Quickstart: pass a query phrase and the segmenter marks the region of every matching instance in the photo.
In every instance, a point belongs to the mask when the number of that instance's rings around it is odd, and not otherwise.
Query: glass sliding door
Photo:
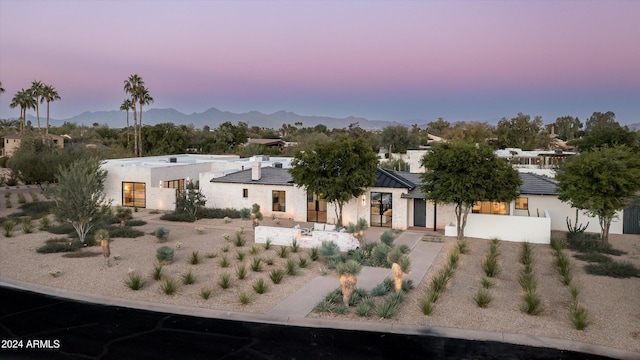
[[[327,219],[327,204],[325,200],[320,199],[317,195],[312,193],[307,193],[307,221],[309,222],[326,223]]]
[[[371,226],[392,227],[392,217],[393,213],[392,206],[392,193],[371,192],[370,201],[370,222]]]
[[[122,202],[123,206],[128,206],[132,207],[145,208],[146,206],[146,183],[128,182],[122,182]]]

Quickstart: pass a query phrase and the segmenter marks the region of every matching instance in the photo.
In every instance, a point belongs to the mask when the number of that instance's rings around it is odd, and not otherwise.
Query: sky
[[[449,121],[495,121],[522,113],[542,117],[547,124],[564,115],[578,116],[584,122],[594,111],[613,111],[621,124],[640,123],[640,1],[625,0],[577,1],[210,1],[126,1],[0,0],[0,81],[6,92],[0,96],[0,118],[18,118],[20,109],[8,107],[14,94],[37,80],[55,86],[62,99],[51,104],[51,118],[67,119],[86,111],[118,110],[126,96],[122,85],[131,73],[141,75],[155,101],[150,108],[173,108],[184,113],[202,112],[212,107],[231,112],[258,111],[269,114],[284,109],[298,114],[422,123],[442,118]]]

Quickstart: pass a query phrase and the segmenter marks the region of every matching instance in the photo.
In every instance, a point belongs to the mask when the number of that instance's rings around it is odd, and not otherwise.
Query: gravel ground
[[[276,252],[278,247],[268,250],[254,244],[250,221],[234,220],[227,225],[221,220],[201,220],[191,224],[162,222],[158,215],[144,210],[134,214],[134,218],[146,220],[147,224],[138,228],[147,234],[135,239],[116,238],[111,241],[111,266],[106,266],[99,247],[84,248],[81,252],[96,254],[90,257],[70,258],[62,254],[37,254],[35,250],[47,239],[60,236],[37,230],[32,234],[23,234],[18,225],[13,237],[0,237],[0,276],[18,280],[94,294],[154,302],[241,312],[264,313],[316,276],[321,276],[322,262],[311,262],[295,276],[286,276],[280,284],[274,285],[267,275],[270,270],[284,267],[285,259],[281,259]],[[392,319],[362,318],[352,314],[343,315],[310,313],[310,317],[341,317],[361,321],[380,321],[526,334],[566,339],[640,352],[640,278],[620,279],[588,275],[582,269],[583,262],[573,258],[574,282],[581,286],[579,300],[591,314],[592,324],[583,331],[574,330],[569,317],[570,293],[551,266],[553,258],[549,245],[534,245],[535,272],[539,281],[538,287],[545,306],[544,312],[537,316],[526,315],[519,309],[521,291],[516,279],[520,266],[517,261],[520,244],[503,242],[500,246],[502,272],[495,280],[495,286],[490,290],[495,299],[484,309],[478,308],[472,298],[481,285],[481,261],[489,246],[489,240],[469,239],[470,253],[462,256],[460,265],[447,289],[430,316],[423,315],[417,305],[432,276],[446,263],[447,255],[455,245],[455,239],[444,238],[444,247],[422,282],[408,294],[398,314]],[[155,251],[161,245],[175,247],[179,241],[183,246],[176,250],[174,262],[163,267],[163,278],[174,278],[180,285],[177,294],[169,296],[160,291],[161,281],[152,280],[151,274],[156,264]],[[614,247],[628,252],[619,258],[640,266],[640,236],[613,235],[611,241]],[[254,272],[249,269],[251,250],[255,245],[261,258],[273,258],[274,265],[263,264],[263,272]],[[139,291],[132,290],[123,284],[132,270],[146,279],[146,285]],[[242,226],[248,243],[240,248],[224,239],[223,234],[234,235]],[[161,224],[170,228],[169,240],[160,245],[151,233]],[[267,294],[259,295],[253,291],[252,284],[260,277],[270,285]],[[232,287],[224,291],[217,283],[219,276],[226,271],[234,281]],[[240,263],[247,265],[248,274],[245,280],[236,279],[235,265]],[[193,285],[182,285],[181,276],[190,270],[197,277]],[[188,261],[193,251],[199,251],[201,262],[192,266]],[[243,292],[252,295],[248,305],[239,304],[239,294]],[[225,254],[232,264],[227,268],[221,268],[220,261]],[[207,301],[200,296],[201,289],[211,289],[211,296]],[[308,250],[302,250],[289,258],[305,257]],[[195,233],[196,226],[206,228],[202,236]],[[237,259],[237,251],[246,253],[243,262]],[[1,207],[0,216],[5,216],[11,209]],[[59,270],[61,275],[54,277],[48,273],[52,270]],[[294,222],[283,220],[281,226],[293,226]],[[263,225],[272,225],[272,220],[266,219]],[[205,254],[217,254],[209,259]]]

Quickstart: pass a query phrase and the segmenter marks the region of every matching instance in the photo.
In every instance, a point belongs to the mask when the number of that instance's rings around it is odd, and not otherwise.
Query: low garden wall
[[[497,238],[501,240],[520,242],[524,242],[549,244],[551,237],[551,220],[548,211],[545,210],[544,217],[510,216],[500,215],[473,214],[469,214],[467,218],[467,223],[464,233],[466,237],[472,237],[486,239]],[[445,236],[457,236],[456,223],[451,223],[445,227]]]
[[[316,230],[304,235],[302,233],[302,229],[262,226],[255,227],[255,243],[265,244],[268,238],[273,245],[286,246],[290,246],[295,238],[298,245],[303,248],[309,248],[320,247],[323,241],[332,241],[337,244],[341,251],[355,250],[360,246],[359,241],[351,234],[343,232],[329,231],[320,231]]]

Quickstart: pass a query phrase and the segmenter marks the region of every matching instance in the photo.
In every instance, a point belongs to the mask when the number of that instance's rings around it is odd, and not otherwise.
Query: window
[[[370,212],[371,212],[370,218],[370,222],[371,226],[392,227],[392,193],[371,192]]]
[[[145,208],[146,206],[146,183],[126,182],[122,182],[122,204],[125,206]]]
[[[283,212],[287,211],[286,210],[286,192],[284,191],[272,191],[272,196],[273,200],[272,205],[272,211]]]
[[[490,214],[509,215],[509,203],[503,202],[498,202],[482,201],[474,204],[472,211],[473,213],[486,214]]]
[[[316,194],[312,193],[307,193],[307,222],[327,223],[327,201],[323,200]]]
[[[515,209],[520,210],[528,210],[528,198],[526,197],[520,197],[516,199],[515,204]]]
[[[246,188],[242,189],[243,198],[248,198],[248,190],[249,189]]]
[[[164,181],[163,187],[168,188],[173,188],[181,190],[185,188],[185,186],[184,179],[178,179],[180,180],[176,180]]]

